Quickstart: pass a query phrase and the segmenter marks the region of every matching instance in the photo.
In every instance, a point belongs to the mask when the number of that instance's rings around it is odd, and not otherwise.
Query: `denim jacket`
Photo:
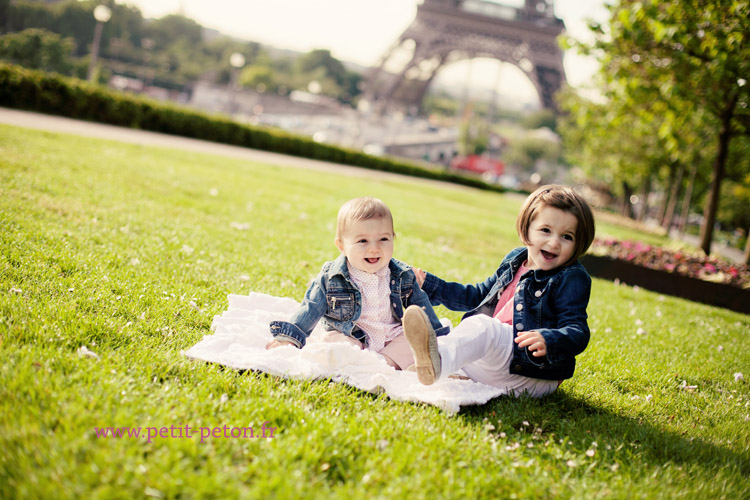
[[[300,347],[304,346],[307,338],[321,319],[326,330],[336,330],[363,342],[367,342],[365,332],[355,325],[362,312],[362,299],[360,290],[353,282],[348,271],[346,257],[342,255],[334,261],[326,262],[307,290],[302,303],[289,321],[273,321],[270,325],[271,332],[275,339],[289,341]],[[417,285],[414,273],[409,265],[392,258],[389,264],[391,274],[390,289],[391,311],[395,319],[402,321],[404,309],[413,304],[420,306],[425,310],[437,335],[446,335],[449,331],[449,327],[443,327],[424,292]]]
[[[577,261],[570,265],[546,271],[537,269],[526,272],[519,280],[514,298],[513,319],[514,340],[519,332],[535,330],[545,338],[547,353],[545,357],[535,357],[525,348],[521,348],[514,342],[510,373],[539,379],[560,380],[572,377],[575,366],[575,356],[585,350],[590,337],[586,310],[590,295],[591,279],[584,267]],[[512,280],[517,270],[527,260],[527,248],[521,247],[513,250],[505,257],[494,275],[483,282],[475,285],[465,285],[458,283],[447,283],[429,272],[422,287],[434,305],[441,304],[452,310],[468,311],[464,318],[477,314],[493,315],[500,295]]]

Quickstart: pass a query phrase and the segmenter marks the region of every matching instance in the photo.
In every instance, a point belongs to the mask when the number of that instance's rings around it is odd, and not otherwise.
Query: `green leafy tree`
[[[536,172],[548,177],[555,174],[554,170],[559,163],[561,156],[561,147],[559,142],[544,138],[526,134],[510,141],[502,156],[503,161],[511,165],[514,165],[519,167],[528,174]]]
[[[106,48],[121,19],[120,10],[128,12],[129,8],[118,5],[111,1],[98,2],[90,1],[81,2],[73,0],[68,0],[51,4],[44,2],[25,0],[18,0],[11,3],[9,7],[8,31],[16,32],[31,28],[38,28],[70,37],[75,40],[75,55],[82,56],[88,54],[96,23],[93,13],[94,8],[101,2],[113,9],[113,16],[102,36],[101,46],[102,50]]]
[[[26,0],[16,0],[8,4],[8,16],[7,20],[4,24],[8,32],[16,32],[31,28],[41,28],[56,32],[52,27],[55,22],[55,15],[51,7],[43,3]]]
[[[229,64],[230,54],[238,52],[244,55],[246,60],[246,75],[239,80],[248,86],[266,88],[283,94],[295,89],[306,89],[312,79],[320,84],[322,93],[348,103],[361,91],[357,88],[362,76],[349,70],[326,50],[314,50],[297,58],[285,57],[271,58],[258,43],[241,41],[227,37],[218,37],[204,41],[204,28],[194,20],[178,15],[170,15],[146,22],[139,9],[111,0],[63,0],[52,3],[29,0],[0,0],[0,13],[7,12],[8,16],[0,21],[0,29],[12,33],[32,28],[43,29],[74,41],[73,56],[84,62],[90,52],[96,21],[93,16],[93,9],[103,3],[112,9],[112,15],[102,31],[99,55],[105,74],[116,74],[139,79],[147,83],[178,90],[189,88],[192,82],[200,78],[222,84],[228,83],[236,72]]]
[[[301,77],[317,81],[322,87],[322,93],[329,95],[345,102],[349,101],[360,92],[358,86],[361,79],[360,75],[346,70],[345,66],[339,60],[332,56],[329,50],[321,49],[315,49],[297,58],[297,68]],[[298,82],[296,88],[302,88]]]
[[[276,77],[276,73],[270,65],[260,64],[255,64],[247,67],[243,70],[239,79],[239,83],[242,87],[251,88],[261,91],[277,91],[281,84]]]
[[[563,139],[566,160],[571,164],[578,165],[599,185],[606,185],[613,196],[618,198],[621,213],[626,216],[636,216],[630,198],[639,194],[639,217],[644,218],[649,209],[646,203],[651,193],[659,193],[663,201],[659,216],[665,226],[670,227],[678,206],[678,198],[683,187],[689,199],[693,199],[695,177],[685,173],[699,167],[702,174],[706,169],[706,157],[712,150],[705,137],[710,136],[709,124],[700,113],[684,113],[678,116],[670,111],[666,102],[655,97],[637,100],[625,98],[619,81],[606,80],[601,86],[602,96],[596,100],[588,99],[569,89],[560,94],[560,106],[564,111],[560,119],[560,132]],[[704,186],[699,186],[696,192],[702,192]]]
[[[723,179],[726,171],[729,148],[732,140],[750,130],[750,97],[747,79],[750,74],[750,45],[747,41],[750,30],[750,0],[722,0],[715,2],[703,2],[696,0],[674,0],[646,1],[622,0],[610,8],[611,16],[607,33],[599,27],[596,48],[606,54],[603,67],[611,83],[618,85],[620,99],[627,101],[642,102],[657,99],[666,107],[658,132],[664,137],[676,135],[670,132],[687,114],[700,113],[705,120],[704,132],[713,129],[714,151],[710,184],[704,207],[704,218],[701,230],[701,247],[708,254],[710,250]]]
[[[97,22],[93,15],[93,10],[97,4],[93,2],[73,2],[67,1],[56,4],[51,7],[53,25],[43,26],[47,29],[72,37],[76,40],[76,55],[83,56],[89,54],[95,27]],[[112,37],[114,24],[107,22],[106,29],[102,31],[100,50],[104,53]]]
[[[222,36],[210,40],[200,45],[200,54],[196,56],[193,50],[193,60],[199,60],[203,70],[202,77],[224,84],[229,82],[234,69],[230,64],[230,55],[236,52],[242,54],[246,61],[246,68],[254,64],[264,64],[269,60],[266,52],[258,43],[241,41],[227,37]]]
[[[8,34],[0,37],[0,59],[29,68],[70,75],[75,68],[75,64],[71,55],[74,47],[74,41],[70,38],[64,38],[57,34],[40,29],[28,29],[20,32]]]
[[[719,221],[726,227],[731,228],[740,228],[744,230],[750,229],[750,173],[746,177],[739,182],[733,181],[727,181],[722,187],[723,195],[723,201],[718,216]]]
[[[0,0],[0,21],[0,33],[10,30],[10,0]]]
[[[180,15],[168,15],[150,22],[145,30],[146,35],[155,42],[157,46],[165,48],[178,43],[185,43],[193,47],[197,46],[203,43],[202,34],[202,26],[193,20]]]
[[[722,191],[721,202],[717,216],[720,225],[728,229],[736,228],[744,232],[745,244],[745,264],[750,266],[750,141],[750,137],[742,136],[734,140],[730,149],[726,181],[722,184]]]
[[[459,100],[444,91],[437,91],[429,89],[421,105],[422,112],[428,115],[433,115],[441,117],[455,117],[458,112],[460,104]]]
[[[556,131],[557,123],[557,117],[555,111],[548,109],[542,109],[525,115],[521,121],[522,126],[528,129],[548,128],[553,131]]]
[[[457,145],[459,153],[463,156],[476,155],[480,155],[487,150],[489,143],[489,128],[486,122],[476,118],[472,119],[464,120],[459,127],[458,143]]]
[[[628,122],[629,115],[621,113],[614,107],[615,102],[612,98],[602,102],[592,101],[568,90],[560,94],[561,110],[560,130],[563,141],[566,162],[580,166],[586,174],[595,184],[607,186],[612,195],[620,200],[619,205],[621,214],[625,216],[633,215],[630,199],[651,167],[640,156],[644,148],[637,144],[636,137],[632,132],[632,120]]]

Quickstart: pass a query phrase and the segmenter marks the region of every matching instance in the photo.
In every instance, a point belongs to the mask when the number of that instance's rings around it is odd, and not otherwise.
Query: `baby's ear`
[[[334,242],[335,246],[339,249],[342,254],[344,253],[344,249],[343,244],[340,238],[335,238]]]

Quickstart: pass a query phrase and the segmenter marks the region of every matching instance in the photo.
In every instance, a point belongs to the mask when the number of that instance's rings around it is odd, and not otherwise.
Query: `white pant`
[[[438,337],[438,348],[441,358],[441,379],[462,369],[467,376],[475,381],[492,386],[506,389],[510,393],[518,395],[525,392],[534,397],[541,397],[554,391],[559,385],[558,381],[532,378],[509,373],[509,368],[513,355],[513,330],[512,326],[485,315],[478,314],[462,321],[449,335]]]

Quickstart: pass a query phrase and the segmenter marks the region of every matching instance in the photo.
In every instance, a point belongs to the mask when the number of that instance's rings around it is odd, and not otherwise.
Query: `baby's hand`
[[[515,339],[515,342],[521,347],[528,347],[528,350],[532,352],[533,356],[538,357],[546,356],[546,343],[544,337],[539,332],[533,331],[527,331],[525,332],[520,332]]]
[[[412,267],[412,269],[416,277],[417,282],[420,287],[421,288],[426,278],[426,272],[420,268]]]
[[[289,341],[282,340],[277,340],[275,339],[266,344],[265,349],[267,350],[288,345],[296,347],[297,346],[293,343]]]

